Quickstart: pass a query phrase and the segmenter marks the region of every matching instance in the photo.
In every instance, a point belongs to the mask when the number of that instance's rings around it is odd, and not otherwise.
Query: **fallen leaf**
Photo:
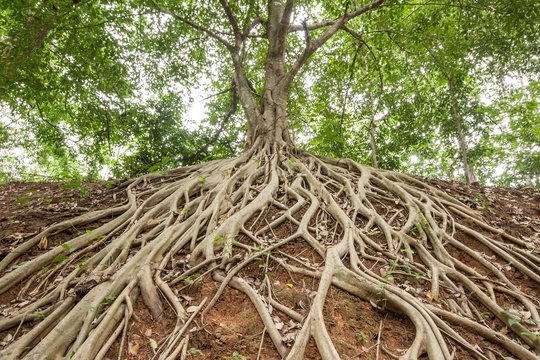
[[[38,245],[38,248],[41,249],[46,249],[47,247],[48,241],[46,236],[43,236],[40,241]]]
[[[129,350],[130,354],[135,355],[139,352],[138,351],[139,345],[137,344],[135,344],[129,348],[131,349]]]

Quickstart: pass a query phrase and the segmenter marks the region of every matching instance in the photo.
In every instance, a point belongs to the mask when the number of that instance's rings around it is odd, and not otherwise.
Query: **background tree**
[[[159,163],[163,169],[181,165],[180,157],[187,164],[210,158],[238,154],[242,146],[242,114],[229,115],[231,96],[223,91],[231,88],[230,63],[215,63],[224,50],[208,40],[210,35],[199,32],[184,40],[185,27],[153,17],[151,7],[132,1],[106,9],[98,5],[88,7],[84,2],[36,2],[4,4],[2,32],[5,67],[0,95],[6,108],[13,112],[6,149],[19,145],[38,167],[20,165],[16,171],[45,172],[75,176],[104,174],[104,166],[117,176],[139,173]],[[377,142],[381,166],[426,175],[447,177],[449,171],[437,172],[441,164],[451,158],[452,167],[463,162],[455,155],[460,152],[451,137],[459,131],[448,121],[441,129],[437,124],[452,118],[448,88],[444,73],[461,76],[457,84],[458,115],[465,116],[462,130],[473,148],[479,136],[493,137],[493,130],[504,118],[490,115],[498,123],[487,126],[476,104],[472,115],[468,115],[474,101],[488,110],[494,105],[480,103],[478,96],[489,88],[507,86],[494,80],[512,72],[512,77],[536,80],[537,72],[530,54],[536,52],[537,8],[524,2],[510,6],[503,2],[443,4],[427,2],[416,6],[391,2],[384,5],[379,17],[364,18],[365,31],[348,30],[338,34],[309,59],[319,66],[303,68],[294,83],[289,104],[290,119],[299,145],[325,155],[346,156],[368,163],[366,141],[371,96],[376,104]],[[150,138],[136,127],[156,115],[158,108],[167,109],[173,131],[179,131],[173,143],[165,143],[162,136]],[[187,110],[194,99],[196,88],[218,96],[207,100],[209,111],[203,126],[194,131],[187,121]],[[251,62],[247,69],[250,82],[256,87],[263,77],[258,59],[261,34],[246,40],[245,58]],[[309,6],[303,6],[296,14],[320,20],[325,16]],[[481,183],[503,181],[500,177],[478,175]],[[294,47],[304,42],[303,31],[294,31]],[[472,152],[483,164],[490,158],[478,149]],[[219,101],[223,104],[216,113],[208,101]],[[3,168],[13,168],[13,161],[3,158]],[[434,156],[441,143],[446,144],[437,161]],[[517,178],[508,167],[501,177]],[[405,110],[414,95],[414,110]],[[46,161],[50,154],[63,161]],[[327,144],[341,144],[335,152]],[[209,141],[214,143],[210,152],[205,150]],[[225,132],[218,132],[227,117]],[[441,91],[439,97],[431,96],[433,91]],[[512,162],[511,157],[503,157],[502,162]],[[400,119],[399,113],[412,115]],[[414,152],[416,163],[409,161]],[[390,139],[385,133],[399,136]],[[437,55],[438,68],[432,55]],[[340,154],[345,147],[351,151]],[[384,98],[393,103],[383,104]],[[403,136],[408,128],[411,135]],[[335,113],[336,122],[330,120]]]

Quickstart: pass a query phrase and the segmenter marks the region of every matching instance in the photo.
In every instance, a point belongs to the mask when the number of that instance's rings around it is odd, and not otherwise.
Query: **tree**
[[[172,51],[187,53],[186,63],[171,64],[171,74],[188,83],[196,76],[190,72],[208,67],[210,50],[218,53],[221,78],[216,86],[222,95],[233,96],[226,118],[234,115],[239,101],[247,124],[244,153],[236,157],[130,178],[117,186],[127,194],[126,204],[109,209],[85,214],[49,227],[11,251],[0,263],[0,269],[8,269],[22,254],[60,231],[110,217],[114,218],[59,245],[48,245],[47,252],[5,273],[0,280],[0,292],[4,293],[23,280],[28,289],[44,279],[56,279],[33,288],[28,305],[0,320],[0,329],[7,329],[29,320],[37,320],[31,331],[15,339],[2,353],[5,358],[54,359],[65,355],[76,360],[101,358],[132,317],[132,304],[140,294],[155,320],[170,303],[179,318],[169,338],[159,347],[157,357],[171,359],[187,347],[186,332],[196,316],[204,317],[229,285],[246,294],[258,312],[279,357],[300,360],[311,337],[323,359],[340,359],[324,321],[323,310],[329,288],[335,286],[384,310],[405,314],[417,330],[413,343],[401,356],[411,360],[425,353],[431,358],[451,359],[450,340],[458,343],[473,356],[486,358],[484,351],[475,347],[448,324],[457,325],[495,343],[519,358],[535,359],[540,350],[540,342],[532,326],[540,320],[536,306],[499,268],[499,260],[538,284],[539,259],[528,242],[493,227],[465,204],[420,180],[403,174],[369,167],[350,160],[316,156],[295,146],[287,111],[303,96],[293,90],[295,81],[326,46],[331,53],[353,39],[352,56],[369,31],[376,31],[389,22],[400,23],[425,7],[378,0],[368,3],[349,2],[259,1],[241,2],[221,0],[201,8],[196,1],[172,2],[153,0],[147,2],[107,3],[68,3],[53,0],[31,4],[33,21],[48,29],[47,46],[23,41],[8,46],[30,46],[34,55],[40,47],[67,54],[49,61],[39,56],[21,56],[27,64],[7,73],[3,83],[8,102],[25,98],[27,106],[40,112],[46,107],[69,119],[69,110],[60,110],[47,91],[49,81],[59,82],[57,95],[74,83],[61,83],[65,74],[46,74],[43,70],[61,60],[73,64],[67,67],[86,80],[76,91],[87,95],[96,108],[86,114],[102,114],[102,121],[109,125],[107,113],[97,105],[102,101],[116,103],[115,125],[136,120],[133,105],[122,107],[122,93],[134,92],[125,69],[133,59],[114,49],[127,45],[133,58],[141,55],[151,43],[139,40],[139,27],[146,27],[151,37],[176,37],[180,39],[160,54],[165,62]],[[259,292],[244,277],[246,268],[263,256],[288,272],[318,279],[318,287],[306,316],[273,301],[269,288]],[[179,281],[163,276],[179,253],[190,265],[178,279],[186,279],[201,270],[219,284],[218,290],[188,314],[171,287]],[[323,259],[321,268],[291,265],[276,251],[293,242]],[[415,275],[428,280],[427,298],[444,305],[445,289],[469,295],[459,304],[455,301],[439,307],[416,296],[417,289],[406,290],[405,278]],[[285,343],[270,314],[269,305],[302,322],[301,329],[290,347]],[[95,79],[93,67],[69,56],[71,36],[81,36],[81,54],[91,54],[109,77]],[[463,6],[450,3],[430,12],[429,23],[439,22],[448,6],[475,15],[476,3]],[[511,306],[530,311],[530,321],[522,321],[497,299],[497,294],[509,294]],[[487,275],[457,259],[453,251],[463,252],[484,266]],[[337,240],[316,227],[320,215],[336,228]],[[488,248],[493,257],[489,259],[472,246],[460,241],[462,235]],[[158,61],[148,83],[168,81]],[[494,315],[494,325],[482,322],[482,309]],[[103,24],[115,24],[117,32],[107,31]],[[265,219],[270,209],[278,215],[273,219]],[[498,331],[499,325],[509,326],[509,332]],[[43,126],[58,127],[42,118]],[[504,14],[504,5],[491,15]],[[112,45],[96,46],[101,39]],[[87,28],[84,21],[99,21]],[[24,13],[20,25],[29,22]],[[98,122],[88,121],[89,130]],[[161,301],[158,290],[169,302]],[[343,125],[343,116],[334,117]],[[142,77],[146,69],[136,69]]]

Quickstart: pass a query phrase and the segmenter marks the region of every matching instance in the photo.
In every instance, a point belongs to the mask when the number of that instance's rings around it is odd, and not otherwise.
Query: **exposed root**
[[[371,168],[351,161],[320,158],[304,152],[267,145],[256,151],[247,152],[240,157],[174,170],[165,175],[153,174],[130,180],[123,185],[127,194],[127,203],[116,208],[86,214],[50,227],[21,245],[0,262],[0,270],[9,269],[21,254],[74,225],[88,224],[107,217],[115,217],[91,232],[81,234],[3,275],[0,281],[0,293],[22,282],[26,283],[19,295],[30,302],[16,312],[0,320],[0,331],[29,325],[31,330],[16,337],[0,354],[3,359],[55,359],[66,356],[76,359],[103,359],[115,341],[120,341],[120,354],[125,347],[126,330],[135,317],[132,305],[140,294],[155,321],[162,321],[167,307],[176,315],[176,325],[155,351],[154,359],[186,358],[192,333],[204,329],[206,318],[228,286],[243,292],[254,306],[264,327],[258,350],[259,358],[265,336],[271,340],[278,355],[285,359],[304,359],[307,343],[313,338],[322,359],[339,359],[340,354],[325,323],[323,313],[329,290],[336,287],[385,311],[397,312],[409,318],[416,330],[412,345],[398,358],[415,359],[426,353],[431,359],[453,359],[451,344],[457,344],[476,358],[488,359],[488,352],[465,339],[460,329],[466,329],[499,346],[520,359],[536,359],[540,353],[538,299],[507,278],[501,266],[509,267],[537,285],[540,281],[538,245],[518,239],[485,223],[477,213],[449,195],[406,175]],[[275,300],[267,269],[271,265],[283,268],[289,275],[315,278],[319,282],[309,309],[301,313]],[[197,306],[185,307],[181,298],[184,284],[213,279],[218,286],[210,298],[200,298]],[[282,251],[288,244],[302,242],[323,260],[318,265]],[[286,338],[275,323],[272,310],[302,325],[294,339]],[[259,264],[263,279],[259,285],[248,281],[241,274],[255,263]],[[381,321],[375,354],[393,354],[385,346]],[[475,261],[480,267],[471,267],[451,254],[462,253]],[[276,232],[279,227],[289,228],[289,234],[281,239]],[[511,308],[497,300],[503,295],[512,300]],[[271,208],[278,210],[273,218],[266,217]]]

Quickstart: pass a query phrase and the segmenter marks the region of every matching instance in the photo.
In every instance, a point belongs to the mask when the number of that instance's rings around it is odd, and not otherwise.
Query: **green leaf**
[[[157,349],[158,345],[156,341],[154,339],[150,339],[149,342],[150,342],[150,346],[154,349]]]
[[[75,180],[73,180],[66,184],[60,186],[66,189],[79,188],[82,186],[81,183]]]
[[[28,261],[24,261],[20,263],[19,264],[12,267],[12,269],[16,269],[22,266],[27,263],[28,263]]]
[[[521,318],[522,317],[524,316],[521,314],[509,311],[502,311],[503,314],[510,314]]]
[[[61,262],[69,258],[68,256],[58,256],[54,258],[54,261],[57,262]]]
[[[508,322],[511,327],[513,325],[520,322],[520,320],[517,320],[512,318],[508,318]]]
[[[410,249],[402,249],[399,251],[404,252],[405,252],[413,254],[415,253],[414,250]]]
[[[189,355],[198,354],[202,356],[203,356],[203,352],[200,350],[196,348],[192,348],[194,347],[190,348],[187,352],[188,357]]]
[[[29,201],[34,200],[34,198],[32,197],[23,197],[16,200],[11,204],[14,205],[22,204]]]

